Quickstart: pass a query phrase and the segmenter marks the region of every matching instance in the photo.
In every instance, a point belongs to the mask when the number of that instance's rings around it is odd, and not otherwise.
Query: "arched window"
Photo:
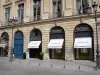
[[[78,37],[92,37],[94,35],[92,34],[93,32],[92,28],[88,25],[84,23],[82,24],[81,24],[77,26],[76,27],[74,32],[75,34],[75,38]]]
[[[9,47],[8,49],[9,45],[8,46],[9,42],[9,36],[7,32],[3,32],[1,36],[0,43],[0,55],[3,56],[7,56],[8,55],[8,51]]]
[[[60,39],[65,37],[64,34],[65,36],[64,31],[61,27],[55,27],[51,29],[50,35],[50,39]]]
[[[38,58],[42,59],[44,58],[40,56],[40,52],[42,52],[42,35],[40,30],[38,29],[33,29],[30,33],[30,42],[28,46],[29,52],[29,57],[32,58]]]
[[[31,31],[30,36],[30,41],[37,41],[42,40],[42,35],[40,30],[39,29],[35,29]]]
[[[7,41],[9,40],[9,36],[7,32],[3,32],[1,36],[1,38]]]
[[[64,28],[62,28],[58,26],[57,27],[53,27],[50,32],[50,41],[48,45],[50,58],[53,59],[63,59],[64,61],[65,57],[65,39],[64,41],[65,37],[65,33],[63,29]]]
[[[94,60],[94,44],[93,35],[93,31],[92,27],[85,23],[81,23],[83,24],[79,24],[79,25],[75,27],[74,34],[74,51],[75,59],[78,60]]]

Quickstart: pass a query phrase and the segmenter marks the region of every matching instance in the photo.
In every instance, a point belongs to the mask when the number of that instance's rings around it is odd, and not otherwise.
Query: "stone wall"
[[[37,28],[41,31],[42,35],[42,51],[45,53],[44,58],[45,59],[50,59],[48,58],[49,56],[48,46],[49,40],[49,34],[52,27],[59,26],[63,28],[65,32],[65,60],[74,60],[73,49],[73,41],[74,43],[73,38],[74,34],[73,36],[74,29],[79,23],[80,25],[80,20],[78,19],[73,19],[69,20],[65,19],[65,20],[52,21],[48,22],[43,22],[35,24],[30,24],[30,23],[26,25],[20,26],[13,28],[13,39],[14,37],[14,33],[18,30],[22,31],[24,35],[24,52],[27,52],[27,58],[29,58],[28,55],[28,49],[27,47],[29,42],[29,38],[31,30],[35,29],[36,28]],[[82,19],[82,23],[86,23],[90,25],[93,29],[94,33],[93,31],[94,35],[94,51],[95,49],[94,53],[94,57],[95,57],[96,47],[96,37],[95,33],[96,35],[95,30],[95,21],[92,19]],[[9,55],[11,50],[11,49],[13,41],[12,43],[12,28],[7,28],[6,30],[5,28],[5,33],[6,31],[9,35]],[[4,30],[0,30],[1,35],[2,34]]]

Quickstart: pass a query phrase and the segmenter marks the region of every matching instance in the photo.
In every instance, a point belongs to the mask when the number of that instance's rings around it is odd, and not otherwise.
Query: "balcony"
[[[66,16],[65,14],[66,12],[65,11],[61,12],[51,13],[49,13],[46,15],[44,17],[46,16],[46,19],[43,18],[43,16],[44,15],[37,15],[37,17],[35,16],[25,16],[22,20],[19,18],[12,19],[13,21],[14,22],[10,21],[2,23],[2,26],[10,26],[11,24],[11,26],[19,24],[29,23],[33,22],[31,23],[38,22],[48,21],[62,19],[66,19],[66,17],[71,18],[75,17],[79,17],[81,15],[85,16],[87,14],[86,11],[87,13],[86,9],[84,12],[85,12],[84,14],[82,10],[81,14],[74,13],[76,12],[76,10],[74,10],[75,12],[73,12],[74,14]],[[15,21],[16,21],[16,22],[15,23]]]
[[[2,27],[7,26],[12,26],[23,22],[17,19],[13,19],[15,18],[11,19],[2,23],[1,24]]]
[[[4,26],[2,27],[12,25],[12,23],[8,21],[6,21],[2,23],[1,26]]]
[[[36,16],[30,17],[30,21],[38,21],[42,20],[42,16],[41,15],[37,15],[37,18]]]
[[[64,12],[56,12],[54,13],[50,13],[49,15],[49,19],[52,19],[64,17]]]

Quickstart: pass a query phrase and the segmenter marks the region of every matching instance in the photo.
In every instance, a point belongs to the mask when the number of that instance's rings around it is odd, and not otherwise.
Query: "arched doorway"
[[[7,56],[8,55],[8,51],[9,41],[9,36],[7,32],[3,32],[1,36],[0,43],[0,56]]]
[[[22,32],[21,31],[17,31],[16,33],[15,31],[14,40],[14,52],[13,52],[15,57],[18,58],[23,58],[23,45],[24,37]]]
[[[79,25],[75,27],[74,34],[74,51],[75,59],[78,60],[94,60],[94,46],[93,33],[93,29],[91,28],[92,27],[85,23],[81,23],[83,24],[79,24]]]
[[[50,41],[48,45],[50,58],[53,59],[65,59],[65,33],[63,29],[63,28],[56,26],[58,27],[53,27],[50,32]]]
[[[29,57],[32,58],[40,58],[40,52],[42,52],[42,35],[40,30],[38,29],[33,29],[30,33],[30,43],[28,45],[29,53]]]

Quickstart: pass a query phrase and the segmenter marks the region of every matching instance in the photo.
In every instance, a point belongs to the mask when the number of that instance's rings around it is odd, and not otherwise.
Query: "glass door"
[[[90,57],[91,50],[90,52],[91,49],[87,48],[86,48],[79,48],[75,49],[75,59],[78,60],[90,60],[91,55]]]
[[[79,50],[79,58],[82,60],[89,60],[89,49],[87,48],[83,48]]]

